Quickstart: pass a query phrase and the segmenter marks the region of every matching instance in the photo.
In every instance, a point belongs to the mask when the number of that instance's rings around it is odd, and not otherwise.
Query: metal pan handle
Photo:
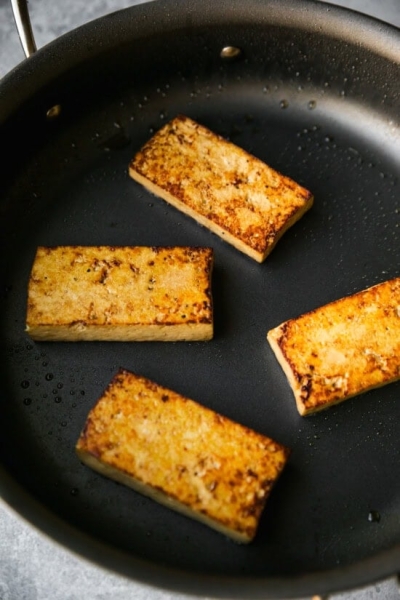
[[[27,0],[11,0],[12,8],[17,29],[23,50],[27,58],[31,56],[37,49],[32,29]]]

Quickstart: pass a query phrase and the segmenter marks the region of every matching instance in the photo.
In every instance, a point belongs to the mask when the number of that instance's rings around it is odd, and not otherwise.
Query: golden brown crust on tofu
[[[211,248],[164,247],[58,246],[54,247],[38,247],[32,269],[28,289],[26,330],[34,340],[59,341],[101,340],[128,341],[156,340],[163,341],[192,340],[210,340],[213,335],[213,314],[211,288],[211,278],[213,262],[213,252]]]
[[[132,178],[236,247],[257,261],[262,262],[271,251],[283,233],[301,217],[313,204],[312,194],[289,178],[282,175],[242,149],[185,116],[178,116],[156,133],[135,156],[129,166],[129,173]]]
[[[294,394],[300,415],[309,415],[369,390],[395,381],[400,378],[400,278],[395,278],[333,302],[301,316],[287,321],[268,332],[267,337],[272,348],[287,377]]]
[[[121,369],[112,380],[105,392],[90,412],[76,447],[77,454],[85,464],[105,475],[125,484],[175,510],[200,521],[240,542],[250,542],[255,535],[260,517],[269,494],[288,458],[288,450],[273,440],[226,418],[199,404],[145,378]]]

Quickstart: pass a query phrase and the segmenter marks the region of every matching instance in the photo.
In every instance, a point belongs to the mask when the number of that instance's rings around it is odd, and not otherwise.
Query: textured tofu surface
[[[121,369],[112,380],[105,392],[91,410],[76,446],[79,458],[90,467],[111,478],[125,484],[167,506],[204,523],[239,542],[250,542],[255,535],[260,517],[269,494],[288,458],[288,450],[273,440],[241,425],[143,377]]]
[[[259,262],[263,261],[286,230],[298,220],[312,205],[313,197],[311,193],[289,178],[282,175],[242,149],[185,116],[178,116],[156,133],[135,156],[129,166],[130,176],[148,189],[214,232],[240,250]]]
[[[376,387],[391,383],[400,378],[400,278],[395,278],[333,302],[294,319],[289,320],[268,332],[267,337],[271,346],[287,377],[293,391],[300,414],[305,415],[321,410]]]
[[[55,247],[38,247],[34,261],[28,287],[26,330],[33,339],[51,341],[107,340],[126,341],[157,340],[166,341],[211,339],[213,334],[213,316],[211,286],[213,251],[209,248],[171,247],[121,247],[59,246]]]

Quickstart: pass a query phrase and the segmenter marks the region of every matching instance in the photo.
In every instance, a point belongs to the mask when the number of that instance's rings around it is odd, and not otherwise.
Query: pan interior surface
[[[235,591],[222,583],[238,579],[253,595],[296,595],[297,591],[316,593],[385,576],[400,567],[400,508],[399,383],[373,391],[310,418],[300,418],[284,375],[266,341],[266,332],[283,321],[338,298],[398,275],[400,153],[398,104],[400,88],[399,65],[382,53],[358,42],[368,21],[354,19],[355,43],[282,20],[269,26],[267,22],[211,22],[208,3],[196,22],[191,11],[186,19],[169,5],[166,29],[144,37],[138,33],[156,13],[156,4],[109,18],[110,40],[122,26],[121,43],[110,41],[94,52],[92,38],[102,33],[103,23],[86,29],[86,49],[73,69],[63,68],[51,79],[27,85],[19,74],[12,74],[4,86],[21,85],[22,101],[1,125],[7,153],[1,192],[1,337],[0,462],[5,473],[55,517],[112,551],[120,552],[119,570],[141,579],[138,565],[153,565],[167,572],[184,574],[181,584],[159,580],[172,588],[202,582],[209,593],[234,596]],[[78,460],[73,449],[87,414],[119,367],[138,372],[288,446],[292,451],[288,466],[269,498],[255,542],[243,547],[87,469]],[[216,335],[210,343],[34,343],[24,332],[28,277],[37,245],[178,245],[213,246],[215,253],[213,284]],[[242,147],[314,192],[315,206],[287,232],[262,266],[255,263],[132,181],[126,173],[130,159],[152,133],[178,114],[186,114]],[[369,563],[369,572],[357,568],[357,582],[350,579],[352,566]],[[227,45],[240,50],[234,58],[220,56]],[[64,49],[62,39],[51,55],[55,64]],[[308,3],[296,2],[302,24]],[[107,555],[97,559],[107,565]],[[388,561],[373,560],[388,555]]]

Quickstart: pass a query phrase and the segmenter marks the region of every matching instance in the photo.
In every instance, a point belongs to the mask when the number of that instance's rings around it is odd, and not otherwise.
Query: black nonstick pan
[[[284,320],[399,274],[400,34],[397,29],[340,8],[304,0],[204,2],[161,0],[106,16],[57,39],[16,68],[0,82],[0,137],[2,144],[0,190],[1,292],[0,490],[3,498],[28,520],[70,548],[110,569],[171,590],[219,597],[258,598],[297,597],[349,589],[393,575],[400,570],[400,412],[398,383],[370,392],[307,419],[299,416],[286,379],[266,341],[266,332]],[[289,463],[271,495],[254,542],[244,547],[89,470],[78,461],[73,448],[89,410],[120,366],[140,373],[288,446],[292,451]],[[213,293],[215,314],[215,338],[205,343],[35,343],[24,333],[28,275],[38,245],[205,245],[214,247]],[[152,133],[179,113],[188,115],[236,143],[314,192],[314,207],[286,233],[263,265],[256,263],[133,182],[126,173],[130,159]]]

